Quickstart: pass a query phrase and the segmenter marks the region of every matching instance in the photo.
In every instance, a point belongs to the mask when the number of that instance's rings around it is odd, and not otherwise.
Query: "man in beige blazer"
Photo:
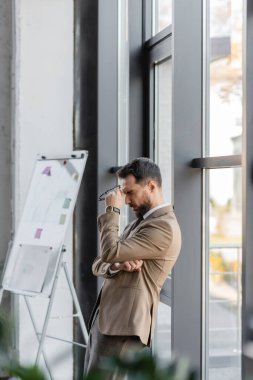
[[[133,347],[140,348],[150,345],[155,325],[157,309],[160,291],[179,254],[181,245],[181,238],[180,229],[171,205],[165,203],[162,191],[162,181],[159,167],[152,160],[145,158],[138,158],[121,168],[117,174],[123,181],[122,188],[108,194],[105,199],[106,209],[104,213],[98,217],[98,226],[100,233],[100,254],[94,262],[92,269],[94,275],[105,278],[91,320],[91,327],[85,362],[85,373],[98,366],[102,357],[117,355],[122,355]],[[124,232],[119,237],[119,226],[120,208],[124,202],[132,208],[137,218],[125,228]]]

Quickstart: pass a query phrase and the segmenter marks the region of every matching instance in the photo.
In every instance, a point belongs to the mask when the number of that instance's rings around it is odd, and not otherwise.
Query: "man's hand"
[[[132,272],[139,271],[137,272],[141,271],[141,268],[143,264],[143,260],[135,260],[131,261],[127,261],[119,263],[115,263],[111,265],[110,269],[113,270],[122,270],[128,272]]]
[[[119,208],[123,205],[125,197],[124,193],[123,193],[122,189],[117,189],[111,192],[106,196],[105,201],[106,206],[112,206],[118,208]]]

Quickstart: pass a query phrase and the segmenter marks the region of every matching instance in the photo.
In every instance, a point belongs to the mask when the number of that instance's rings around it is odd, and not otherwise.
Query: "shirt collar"
[[[159,205],[153,208],[148,211],[143,215],[143,219],[145,219],[149,216],[154,212],[159,209],[170,205],[170,203],[166,203]]]

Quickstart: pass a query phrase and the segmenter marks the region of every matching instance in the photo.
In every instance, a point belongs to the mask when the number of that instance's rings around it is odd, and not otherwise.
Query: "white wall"
[[[1,217],[0,222],[0,268],[2,269],[6,256],[8,244],[11,238],[11,199],[10,195],[11,191],[11,183],[10,179],[11,169],[11,90],[11,67],[12,45],[12,11],[11,2],[7,0],[1,0],[0,5],[0,88],[0,179],[0,213]]]
[[[61,157],[72,150],[73,146],[73,59],[74,55],[73,36],[74,21],[73,0],[15,0],[15,68],[15,97],[14,148],[15,162],[14,166],[15,214],[15,225],[17,226],[21,214],[29,184],[35,159],[38,153],[48,156],[57,154]],[[18,329],[17,341],[21,363],[30,363],[34,361],[36,350],[36,339],[23,301],[20,297],[16,302],[17,321]],[[70,380],[72,376],[72,345],[46,340],[46,351],[53,369],[54,379],[58,380]],[[58,289],[53,315],[59,314],[66,316],[72,314],[72,303],[65,282],[61,279]],[[64,318],[51,321],[49,327],[49,334],[72,340],[72,319]],[[47,300],[38,298],[33,300],[33,307],[38,325],[42,322]],[[70,273],[72,270],[72,227],[70,227],[67,239],[67,256]]]

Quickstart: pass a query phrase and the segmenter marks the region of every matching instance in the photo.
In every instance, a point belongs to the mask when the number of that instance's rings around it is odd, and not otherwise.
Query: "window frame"
[[[144,45],[144,54],[145,58],[146,74],[144,80],[147,84],[146,101],[147,109],[149,110],[148,114],[147,125],[146,127],[148,132],[147,134],[147,139],[146,143],[148,148],[148,156],[153,159],[154,145],[153,147],[154,136],[156,128],[155,121],[155,93],[154,89],[155,73],[156,64],[160,64],[169,59],[172,59],[172,24],[146,41]],[[171,277],[168,277],[161,291],[160,301],[171,307],[171,300],[172,286]]]
[[[253,151],[253,110],[252,106],[253,94],[253,48],[252,44],[253,32],[253,3],[249,0],[245,0],[244,4],[245,8],[244,15],[244,51],[243,74],[244,113],[243,126],[242,172],[243,180],[243,186],[242,199],[243,205],[242,209],[243,221],[243,226],[242,231],[243,241],[242,258],[243,256],[242,279],[242,365],[242,378],[253,375],[253,360],[246,355],[245,348],[249,341],[249,314],[252,318],[253,302],[253,266],[252,243],[253,217],[253,213],[249,211],[253,209],[252,173]]]

